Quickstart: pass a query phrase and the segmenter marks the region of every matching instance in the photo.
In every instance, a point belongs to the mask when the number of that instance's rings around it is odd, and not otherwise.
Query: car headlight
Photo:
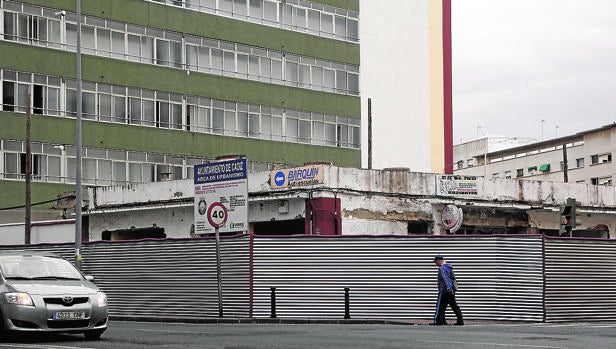
[[[98,306],[102,306],[100,307],[107,305],[107,297],[105,293],[103,292],[99,291],[97,292]]]
[[[6,298],[8,303],[13,304],[28,306],[33,306],[34,304],[32,299],[30,295],[27,293],[15,292],[17,293],[6,293]]]

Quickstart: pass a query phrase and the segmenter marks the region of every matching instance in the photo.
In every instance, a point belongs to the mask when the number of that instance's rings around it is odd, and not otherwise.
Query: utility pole
[[[368,169],[372,169],[372,113],[371,98],[368,98]]]
[[[563,152],[563,174],[564,178],[563,179],[566,184],[568,181],[568,163],[567,148],[567,144],[565,143],[562,148]]]
[[[31,137],[31,112],[30,108],[31,100],[30,88],[27,95],[26,118],[26,156],[25,191],[25,232],[24,243],[27,245],[31,244],[31,178],[32,172]]]

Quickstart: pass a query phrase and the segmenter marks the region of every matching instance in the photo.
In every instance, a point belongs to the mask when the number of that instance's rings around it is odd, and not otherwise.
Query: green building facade
[[[252,169],[266,169],[275,166],[294,166],[314,161],[330,162],[339,166],[360,167],[359,49],[359,0],[157,0],[81,0],[83,184],[89,186],[123,185],[173,179],[192,178],[193,166],[228,154],[245,154]],[[0,211],[24,205],[26,114],[30,109],[33,164],[32,203],[52,201],[62,192],[75,190],[75,151],[77,21],[75,0],[35,0],[13,1],[0,0],[0,78],[2,82],[0,116]]]

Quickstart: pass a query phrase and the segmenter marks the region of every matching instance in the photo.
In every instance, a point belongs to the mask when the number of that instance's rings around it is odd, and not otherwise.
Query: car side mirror
[[[91,282],[94,281],[94,276],[90,275],[84,275],[84,276],[86,280]]]

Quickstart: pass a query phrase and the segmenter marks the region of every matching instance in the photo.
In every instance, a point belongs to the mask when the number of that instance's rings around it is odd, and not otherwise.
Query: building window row
[[[278,51],[164,30],[118,22],[89,16],[82,16],[82,53],[144,63],[153,64],[223,76],[245,79],[320,91],[351,95],[359,95],[359,66],[355,65],[290,54]],[[3,0],[2,33],[2,39],[6,40],[64,50],[75,51],[77,38],[77,22],[76,13],[67,12],[65,16],[56,16],[54,10]]]
[[[546,174],[550,172],[550,164],[544,164],[539,166],[530,166],[527,170],[528,175]],[[611,153],[591,155],[591,163],[596,164],[607,163],[611,162]],[[612,185],[611,175],[607,177],[603,177],[591,178],[591,184],[596,185]],[[575,161],[575,167],[569,167],[569,169],[583,168],[585,163],[584,158],[577,158]],[[520,168],[516,170],[516,178],[524,177],[524,168]],[[505,171],[505,178],[511,178],[511,171]],[[564,172],[564,162],[560,161],[560,170]],[[493,177],[497,178],[499,177],[499,173],[493,173]]]
[[[612,157],[611,153],[606,153],[602,154],[599,154],[591,155],[591,164],[596,165],[594,164],[608,163],[612,161]]]
[[[294,31],[303,32],[313,35],[351,42],[359,42],[358,22],[359,14],[356,12],[331,6],[303,0],[288,0],[284,1],[270,0],[146,0],[153,2],[162,3],[170,6],[181,7],[193,10],[276,27]]]
[[[612,178],[611,176],[607,176],[605,177],[599,177],[591,178],[591,184],[594,185],[603,185],[612,186]]]
[[[160,91],[84,81],[82,85],[82,118],[100,122],[109,122],[203,133],[336,147],[360,149],[360,118],[340,116],[219,100],[205,97],[184,95]],[[31,94],[31,109],[33,113],[65,117],[75,117],[77,100],[76,80],[17,71],[1,70],[2,91],[0,93],[3,111],[27,112],[27,94]]]
[[[85,185],[105,186],[155,182],[176,179],[188,179],[193,178],[193,169],[195,165],[214,160],[212,159],[169,154],[130,151],[111,149],[83,147],[82,169],[83,181]],[[32,163],[32,177],[34,181],[43,182],[75,184],[76,167],[76,147],[69,145],[63,145],[34,142],[31,145]],[[26,177],[26,163],[25,142],[17,140],[0,140],[0,178],[22,180]],[[248,161],[249,170],[255,171],[268,170],[281,165]]]

